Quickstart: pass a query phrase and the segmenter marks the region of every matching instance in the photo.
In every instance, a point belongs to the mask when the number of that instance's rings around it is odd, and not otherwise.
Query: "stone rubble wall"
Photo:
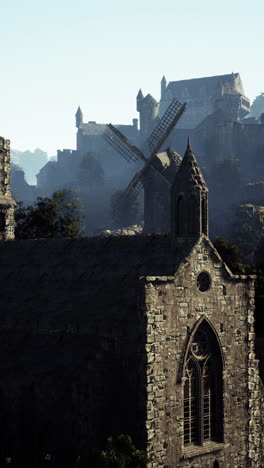
[[[10,239],[14,239],[15,234],[14,231],[15,226],[14,215],[14,210],[15,202],[11,199],[10,176],[10,141],[0,137],[0,213],[1,217],[0,238],[6,240]]]
[[[247,295],[248,297],[248,315],[247,319],[248,325],[248,397],[249,432],[248,449],[248,466],[254,468],[262,468],[264,461],[264,439],[263,435],[264,427],[264,388],[259,373],[259,360],[255,358],[255,344],[254,321],[254,300],[255,294],[254,285],[252,284],[249,288]]]
[[[148,452],[151,459],[150,467],[183,468],[199,467],[212,468],[214,461],[218,461],[220,467],[231,468],[264,467],[264,456],[261,450],[261,438],[264,428],[257,410],[252,414],[252,397],[256,405],[261,404],[257,387],[259,379],[254,358],[250,361],[254,338],[252,327],[252,317],[254,302],[252,296],[254,278],[236,277],[229,273],[212,249],[201,241],[195,248],[175,277],[146,277],[147,353],[147,410]],[[222,347],[224,359],[223,384],[224,428],[224,439],[222,444],[207,444],[203,447],[183,446],[183,386],[182,377],[184,354],[191,331],[201,317],[206,317],[216,330]],[[211,289],[204,294],[197,290],[196,279],[200,271],[206,271],[210,274],[212,281]]]

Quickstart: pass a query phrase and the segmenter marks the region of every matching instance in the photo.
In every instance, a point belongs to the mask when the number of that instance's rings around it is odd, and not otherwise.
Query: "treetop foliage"
[[[250,116],[254,117],[259,118],[262,113],[264,113],[264,92],[261,92],[254,100],[251,106]]]
[[[76,193],[72,190],[61,190],[56,192],[50,197],[44,196],[38,198],[34,205],[26,207],[20,201],[15,211],[16,233],[16,239],[22,239],[53,238],[56,237],[80,237],[83,230],[83,221],[80,212],[80,203]]]
[[[130,436],[122,434],[116,437],[109,437],[107,440],[103,449],[95,449],[87,452],[85,455],[78,457],[75,468],[86,468],[90,467],[97,468],[146,468],[148,460],[144,451],[136,449]]]

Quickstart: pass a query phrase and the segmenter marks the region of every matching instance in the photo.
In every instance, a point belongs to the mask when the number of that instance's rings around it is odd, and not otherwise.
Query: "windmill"
[[[136,173],[129,184],[112,206],[112,215],[114,220],[118,223],[129,205],[136,199],[143,186],[143,178],[145,173],[150,169],[156,172],[161,179],[167,184],[169,189],[171,182],[157,167],[154,163],[154,158],[164,142],[181,117],[186,108],[186,103],[182,104],[178,101],[173,99],[166,111],[143,146],[142,150],[129,143],[126,137],[115,127],[109,123],[102,136],[122,157],[130,163],[135,162],[140,160],[144,162],[144,166],[142,170]]]

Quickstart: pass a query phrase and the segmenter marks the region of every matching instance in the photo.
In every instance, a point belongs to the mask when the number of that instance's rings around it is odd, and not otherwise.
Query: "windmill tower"
[[[142,150],[130,144],[125,136],[111,124],[107,125],[107,129],[103,134],[103,138],[125,159],[130,163],[135,162],[140,160],[144,162],[144,166],[142,170],[135,174],[131,181],[120,197],[114,203],[112,216],[118,224],[129,206],[135,200],[142,188],[144,188],[145,195],[144,200],[144,233],[157,232],[168,232],[169,228],[170,198],[170,190],[172,182],[180,164],[181,158],[174,150],[170,149],[162,153],[158,153],[162,145],[185,111],[186,105],[179,102],[173,99],[166,111],[144,144]],[[169,167],[174,168],[173,177],[169,176]],[[167,222],[163,221],[167,218]]]
[[[14,219],[14,208],[16,204],[11,197],[10,182],[10,141],[0,137],[0,203],[0,240],[7,240],[14,239],[15,236],[14,231],[15,224]]]

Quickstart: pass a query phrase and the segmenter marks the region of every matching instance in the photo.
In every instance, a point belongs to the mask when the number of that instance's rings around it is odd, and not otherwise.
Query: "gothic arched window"
[[[205,319],[199,326],[191,338],[187,350],[187,355],[185,360],[184,379],[184,445],[188,444],[203,445],[204,442],[209,441],[221,442],[223,439],[223,386],[222,377],[223,365],[220,347],[215,333]]]

